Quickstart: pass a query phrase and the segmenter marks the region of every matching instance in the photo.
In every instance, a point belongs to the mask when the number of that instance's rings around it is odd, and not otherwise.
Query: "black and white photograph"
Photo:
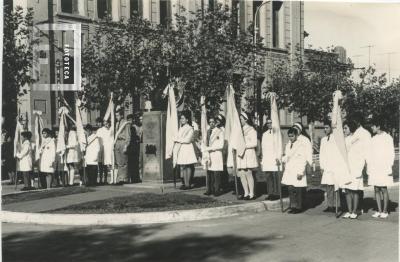
[[[400,0],[305,0],[299,1],[281,0],[0,0],[1,160],[1,244],[0,261],[14,262],[95,261],[174,262],[252,262],[399,261],[400,31]]]

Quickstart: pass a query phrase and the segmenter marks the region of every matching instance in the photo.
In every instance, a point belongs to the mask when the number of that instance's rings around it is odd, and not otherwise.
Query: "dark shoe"
[[[213,196],[218,197],[222,195],[222,193],[223,192],[219,191],[213,194],[215,195]]]
[[[182,185],[180,188],[180,190],[186,190],[187,189],[185,185]]]
[[[243,195],[239,195],[241,196],[238,196],[238,200],[245,200],[244,196]]]
[[[332,212],[331,209],[331,207],[327,207],[327,208],[323,210],[323,212],[328,213],[328,212]]]
[[[296,209],[298,208],[294,209],[293,210],[291,213],[292,214],[298,214],[304,212],[300,209]]]
[[[244,200],[250,200],[250,196],[247,196],[242,199]]]
[[[249,196],[248,200],[255,200],[256,198],[256,196],[254,196],[250,198]]]
[[[206,192],[205,191],[204,195],[208,196],[212,194],[210,192]]]

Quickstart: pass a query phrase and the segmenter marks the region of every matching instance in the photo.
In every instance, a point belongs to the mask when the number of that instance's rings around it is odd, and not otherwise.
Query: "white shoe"
[[[381,214],[380,212],[375,212],[372,216],[372,217],[377,218],[378,218],[382,215]]]
[[[388,213],[381,213],[380,218],[384,218],[382,219],[388,218]]]
[[[347,212],[341,217],[344,218],[350,218],[351,214],[348,212]]]
[[[355,213],[352,213],[350,216],[351,219],[355,219],[359,216]]]

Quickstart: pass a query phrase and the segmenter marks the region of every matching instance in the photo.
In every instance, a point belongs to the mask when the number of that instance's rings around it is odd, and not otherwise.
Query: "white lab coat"
[[[368,184],[375,186],[389,186],[393,184],[392,168],[394,161],[395,155],[393,139],[390,135],[383,131],[382,133],[374,135],[371,140],[369,157],[367,161],[368,171]]]
[[[219,128],[215,127],[216,128],[212,129],[211,134],[209,140],[209,144],[208,148],[209,154],[209,165],[208,170],[213,171],[223,171],[223,159],[224,139],[224,135],[223,131]]]
[[[339,166],[337,166],[336,160],[331,153],[335,151],[334,146],[335,148],[335,139],[332,133],[331,135],[326,136],[321,139],[319,159],[320,167],[323,172],[322,177],[321,184],[328,185],[335,185],[335,175],[339,175],[341,174],[336,171]]]
[[[101,148],[100,156],[99,161],[105,165],[112,165],[113,151],[113,136],[111,128],[109,130],[105,127],[101,127],[101,128],[97,130],[96,134],[99,139],[99,141]]]
[[[31,142],[27,140],[26,140],[22,143],[21,150],[17,152],[16,156],[18,159],[19,166],[19,170],[17,171],[25,172],[32,171],[33,164],[32,161],[33,160],[32,155],[33,154]]]
[[[285,164],[285,168],[283,174],[282,180],[282,184],[289,185],[296,187],[307,187],[307,180],[305,172],[309,150],[307,147],[309,145],[302,140],[297,139],[294,143],[288,142],[285,148],[285,154],[282,160]],[[297,177],[300,174],[304,176],[298,181]]]
[[[54,173],[55,169],[56,161],[56,147],[55,142],[53,138],[47,138],[42,141],[42,144],[40,148],[40,164],[39,166],[40,172],[49,173]]]
[[[194,130],[192,126],[185,124],[186,125],[180,127],[178,132],[178,136],[175,138],[174,151],[174,158],[176,159],[176,163],[179,165],[186,165],[193,164],[197,163],[197,158],[194,150],[193,141]]]
[[[248,125],[244,125],[243,128],[243,133],[245,141],[246,147],[245,151],[243,156],[241,158],[238,154],[237,157],[237,168],[240,169],[253,169],[258,167],[258,161],[256,153],[257,141],[257,134],[256,130],[252,127]]]
[[[351,177],[350,179],[351,183],[340,186],[343,188],[354,190],[363,190],[363,179],[362,175],[363,173],[363,169],[365,165],[366,158],[364,157],[368,154],[365,151],[365,141],[363,141],[363,137],[359,136],[355,133],[352,135],[350,135],[345,138],[346,146],[347,151]]]
[[[278,167],[276,163],[276,159],[280,160],[282,153],[282,148],[276,149],[275,150],[274,139],[274,134],[272,129],[265,131],[262,137],[262,161],[261,163],[262,167],[262,171],[269,172],[274,172],[278,171]]]
[[[99,140],[96,134],[94,133],[93,132],[87,139],[88,144],[87,144],[85,156],[85,161],[86,165],[97,165],[100,158],[101,150],[101,148]]]
[[[72,130],[68,132],[68,137],[67,146],[66,144],[67,150],[66,149],[67,154],[66,159],[67,164],[72,163],[79,163],[81,160],[81,154],[80,147],[78,141],[77,132],[73,130]]]

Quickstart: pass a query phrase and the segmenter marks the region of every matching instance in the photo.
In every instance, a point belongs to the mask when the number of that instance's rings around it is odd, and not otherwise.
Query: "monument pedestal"
[[[165,160],[165,144],[166,122],[166,112],[162,111],[153,111],[149,112],[144,112],[143,117],[143,174],[142,181],[145,182],[160,183],[173,182],[173,170],[172,159]]]

